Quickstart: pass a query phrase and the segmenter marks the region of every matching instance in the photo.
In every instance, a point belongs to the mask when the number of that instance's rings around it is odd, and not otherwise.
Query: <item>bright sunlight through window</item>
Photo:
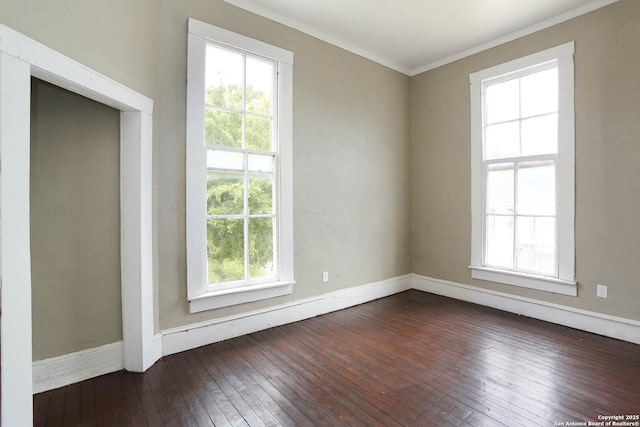
[[[557,65],[519,78],[486,86],[484,99],[485,109],[483,164],[486,187],[484,253],[485,265],[551,276],[556,276],[555,172],[557,148],[557,112],[558,102]]]
[[[275,249],[277,245],[276,239],[274,166],[277,150],[275,145],[273,116],[275,67],[274,61],[269,61],[208,43],[206,50],[205,89],[205,142],[207,149],[207,239],[208,283],[213,284],[221,282],[255,279],[274,279],[277,274]]]

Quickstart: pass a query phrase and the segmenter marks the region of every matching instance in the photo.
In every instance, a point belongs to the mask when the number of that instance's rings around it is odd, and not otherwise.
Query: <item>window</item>
[[[195,312],[289,294],[293,286],[292,201],[292,53],[190,18],[188,47],[187,120],[187,276],[190,311]]]
[[[567,44],[471,74],[472,178],[472,251],[471,270],[474,278],[577,296],[574,261],[574,147],[573,58],[574,46],[572,42]]]

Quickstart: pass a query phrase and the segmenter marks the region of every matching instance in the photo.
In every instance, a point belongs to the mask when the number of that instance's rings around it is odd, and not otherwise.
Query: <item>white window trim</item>
[[[471,197],[472,213],[471,270],[472,278],[568,295],[577,296],[577,284],[575,280],[575,234],[574,227],[575,205],[575,139],[574,116],[574,65],[573,61],[574,41],[559,46],[470,74],[471,116]],[[485,267],[483,261],[483,213],[482,148],[482,81],[492,79],[554,60],[558,62],[559,94],[559,108],[557,170],[557,234],[558,277],[556,278]]]
[[[275,46],[190,18],[188,28],[187,115],[186,144],[186,180],[187,292],[191,313],[291,294],[294,286],[293,242],[293,171],[292,134],[293,98],[292,94],[293,78],[293,53]],[[279,144],[276,164],[277,200],[278,240],[279,244],[277,255],[279,278],[274,282],[228,287],[212,290],[208,289],[206,250],[206,211],[205,186],[206,160],[204,138],[204,93],[205,49],[207,40],[226,45],[276,60],[278,64],[279,81],[278,90],[278,126]]]

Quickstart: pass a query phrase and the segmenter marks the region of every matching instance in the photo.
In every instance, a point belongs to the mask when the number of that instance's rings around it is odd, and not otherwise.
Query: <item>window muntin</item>
[[[471,74],[472,182],[472,254],[470,268],[474,278],[572,295],[577,294],[574,277],[574,181],[573,42]]]

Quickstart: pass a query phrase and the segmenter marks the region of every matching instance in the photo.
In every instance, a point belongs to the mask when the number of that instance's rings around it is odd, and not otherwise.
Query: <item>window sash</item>
[[[242,186],[243,200],[243,212],[239,214],[207,214],[207,234],[211,219],[230,221],[242,221],[243,260],[243,278],[235,280],[223,280],[215,282],[210,282],[210,274],[207,275],[207,290],[224,289],[245,285],[275,281],[280,279],[280,270],[277,256],[279,244],[278,210],[277,203],[279,193],[274,171],[272,183],[272,201],[271,214],[254,214],[250,213],[250,188],[249,153],[259,153],[273,157],[273,166],[277,171],[278,147],[278,89],[279,85],[276,61],[257,56],[242,50],[209,41],[205,44],[241,56],[242,66],[240,82],[242,92],[241,108],[237,109],[204,103],[204,111],[211,110],[227,112],[241,115],[241,147],[237,148],[219,144],[208,144],[203,140],[206,149],[211,149],[218,152],[242,153],[243,159],[242,170],[243,182]],[[253,58],[270,63],[273,68],[272,80],[271,107],[272,114],[259,114],[249,111],[247,105],[247,66],[248,60]],[[251,246],[251,232],[250,227],[251,219],[272,218],[272,262],[274,266],[274,273],[252,279],[250,272],[251,260],[250,254]],[[247,133],[247,116],[262,117],[271,120],[270,144],[271,150],[258,150],[248,148]],[[205,166],[206,171],[225,171],[224,165],[215,167]],[[211,260],[207,255],[207,272],[209,273]],[[209,241],[207,237],[207,254],[209,250]]]
[[[551,162],[556,168],[556,152],[539,155],[500,157],[487,159],[488,151],[487,127],[512,123],[518,123],[517,146],[517,151],[522,154],[524,135],[522,127],[525,120],[557,114],[557,108],[539,114],[523,115],[524,103],[522,89],[522,79],[557,68],[557,60],[552,60],[544,63],[482,81],[482,92],[480,101],[482,106],[482,155],[483,159],[482,176],[483,187],[482,194],[483,203],[482,214],[482,266],[492,268],[558,278],[557,242],[556,209],[553,215],[525,215],[519,212],[520,201],[519,182],[520,172],[523,168],[532,167],[534,163]],[[553,254],[553,268],[549,271],[534,270],[520,266],[518,253],[519,249],[519,221],[527,217],[531,218],[536,216],[554,219],[553,245],[551,249]],[[490,166],[504,165],[504,169],[512,171],[511,199],[513,205],[511,214],[489,212],[488,201],[488,183]],[[517,82],[516,87],[517,91],[515,100],[517,109],[512,117],[508,119],[489,121],[487,91],[489,87],[494,87],[507,82]],[[498,217],[510,218],[509,227],[511,233],[501,245],[495,246],[488,235],[489,219]],[[506,258],[511,262],[504,262],[500,264],[493,264],[491,260],[496,257],[498,250],[503,256],[508,253],[504,245],[511,240],[511,255]],[[497,171],[494,166],[493,171]]]
[[[483,223],[482,232],[483,249],[482,254],[482,266],[497,269],[501,269],[529,274],[558,278],[557,245],[557,237],[558,233],[556,217],[557,207],[557,197],[555,197],[554,214],[546,214],[526,212],[521,212],[519,208],[519,189],[518,185],[519,171],[551,164],[554,169],[554,178],[557,173],[557,156],[553,154],[542,155],[517,157],[513,158],[484,160],[483,165],[483,200],[482,219]],[[545,218],[554,220],[554,256],[553,271],[548,272],[518,267],[517,245],[519,237],[517,224],[519,218]],[[490,262],[491,255],[489,251],[489,227],[487,226],[489,217],[499,217],[512,219],[513,230],[511,254],[512,266],[494,265]],[[511,195],[513,205],[512,212],[490,212],[488,204],[488,186],[489,168],[496,165],[504,165],[504,168],[494,168],[490,171],[513,171]]]
[[[269,282],[280,279],[280,274],[281,270],[278,256],[280,243],[279,238],[278,191],[277,187],[275,170],[277,170],[277,155],[273,153],[274,171],[267,174],[272,176],[272,198],[271,213],[251,213],[250,209],[249,192],[252,172],[249,171],[248,162],[248,155],[244,155],[244,167],[242,171],[243,179],[243,204],[242,213],[230,214],[206,214],[206,220],[215,219],[234,221],[243,220],[243,259],[244,275],[244,279],[214,282],[207,281],[207,290],[224,289],[245,285]],[[249,229],[250,221],[261,218],[270,218],[272,221],[272,262],[274,266],[274,274],[265,275],[260,277],[252,278],[249,270],[251,262],[250,252],[251,244],[250,240],[251,234]],[[212,171],[225,171],[221,168],[207,168],[207,172]],[[209,260],[207,256],[207,273],[209,270]]]
[[[187,294],[190,312],[195,312],[290,294],[295,283],[293,274],[292,161],[292,75],[293,53],[266,43],[190,18],[188,26],[187,113],[186,169],[187,173],[186,215],[187,247]],[[263,281],[251,280],[210,285],[208,281],[207,256],[207,222],[209,218],[206,199],[207,174],[209,170],[223,171],[225,167],[207,168],[207,154],[210,149],[232,153],[240,152],[247,158],[251,155],[273,156],[273,188],[278,189],[272,193],[272,210],[269,215],[263,213],[247,216],[247,221],[261,217],[272,217],[274,229],[274,262],[278,263],[278,276]],[[274,60],[274,83],[272,89],[273,97],[278,99],[278,107],[271,109],[273,143],[269,150],[260,150],[244,147],[228,147],[221,144],[204,144],[204,111],[211,106],[205,104],[205,67],[206,45],[221,43],[225,50],[231,47],[245,52],[252,58]],[[269,117],[248,110],[243,114],[255,117]],[[244,168],[238,172],[247,174]]]

